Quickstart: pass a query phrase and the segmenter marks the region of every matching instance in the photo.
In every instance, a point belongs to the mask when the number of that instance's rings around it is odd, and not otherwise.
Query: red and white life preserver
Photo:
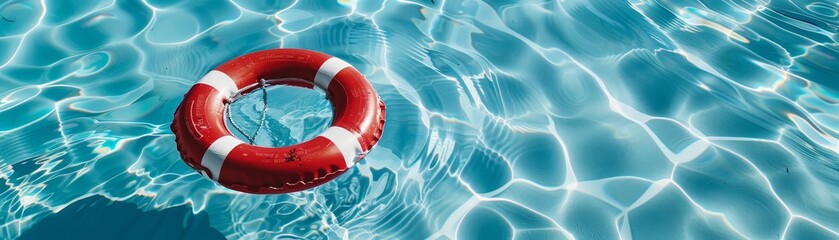
[[[361,73],[341,59],[317,52],[298,49],[271,49],[252,53],[230,60],[208,73],[190,89],[177,109],[171,126],[182,159],[192,168],[227,187],[239,191],[262,194],[294,192],[314,187],[334,179],[361,159],[380,140],[385,120],[385,106],[376,92]],[[309,88],[318,87],[325,91],[334,108],[333,124],[325,132],[310,140],[296,145],[276,148],[261,147],[245,143],[232,135],[224,123],[224,103],[237,93],[244,94],[258,88],[260,79],[275,79],[268,84],[283,84]]]

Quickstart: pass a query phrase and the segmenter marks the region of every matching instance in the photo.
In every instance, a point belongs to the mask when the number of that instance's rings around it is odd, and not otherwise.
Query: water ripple
[[[29,229],[63,229],[50,219],[73,211],[102,211],[88,206],[102,198],[136,207],[138,214],[206,225],[231,239],[300,238],[400,239],[447,238],[601,239],[632,238],[818,239],[839,238],[839,118],[838,6],[832,1],[694,1],[527,0],[523,1],[258,1],[218,0],[210,3],[174,0],[68,1],[45,0],[0,2],[0,137],[5,141],[0,156],[0,235],[10,238],[24,237]],[[299,193],[264,196],[231,191],[197,174],[180,160],[169,125],[182,96],[200,76],[222,62],[244,53],[278,47],[308,48],[341,57],[365,74],[388,106],[388,121],[379,145],[360,164],[329,184]],[[286,144],[313,136],[328,122],[328,104],[316,95],[309,108],[272,109],[268,127],[276,132],[257,138],[264,143]],[[253,129],[260,104],[250,100],[237,105],[242,123]],[[192,221],[177,209],[190,209],[189,215],[208,217],[209,221]]]

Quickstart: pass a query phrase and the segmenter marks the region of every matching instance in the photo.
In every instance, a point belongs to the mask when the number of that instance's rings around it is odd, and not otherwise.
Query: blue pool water
[[[832,239],[839,238],[839,5],[833,0],[569,0],[463,1],[443,0],[355,1],[226,1],[128,0],[122,1],[8,0],[0,4],[0,216],[0,238],[107,237],[279,239],[456,239],[688,239]],[[251,195],[228,190],[198,174],[180,160],[169,125],[182,96],[202,75],[224,61],[248,52],[279,47],[307,48],[340,57],[364,73],[387,105],[387,122],[381,142],[357,167],[322,187],[287,195]],[[270,129],[283,131],[260,140],[281,144],[307,138],[330,118],[321,105],[284,114],[282,109],[272,109]],[[258,115],[255,101],[237,106],[243,121]]]

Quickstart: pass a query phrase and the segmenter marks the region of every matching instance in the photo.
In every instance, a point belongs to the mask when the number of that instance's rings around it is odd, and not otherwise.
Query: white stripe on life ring
[[[332,57],[324,62],[320,67],[315,77],[314,81],[317,86],[323,90],[327,91],[329,85],[335,76],[342,70],[347,67],[351,67],[348,63],[336,57]]]
[[[198,84],[203,84],[208,85],[214,88],[222,94],[225,98],[229,98],[235,94],[239,90],[236,84],[226,73],[216,70],[212,70],[199,80]]]
[[[201,165],[205,167],[209,170],[212,175],[212,179],[217,181],[219,177],[222,166],[229,153],[237,146],[244,143],[240,140],[230,135],[221,137],[213,142],[204,154],[202,158]]]
[[[343,156],[347,168],[348,168],[354,165],[359,155],[362,151],[362,149],[357,136],[346,129],[341,127],[332,126],[323,133],[319,135],[328,139],[334,144],[335,144]]]

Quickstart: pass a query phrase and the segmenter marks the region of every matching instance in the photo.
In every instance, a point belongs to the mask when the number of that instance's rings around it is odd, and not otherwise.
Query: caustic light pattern
[[[33,238],[72,231],[78,234],[143,234],[163,237],[408,239],[573,239],[712,239],[839,239],[839,45],[839,4],[834,1],[772,0],[567,0],[477,1],[473,0],[327,1],[195,1],[155,0],[97,1],[6,1],[0,5],[0,221],[0,238]],[[190,169],[179,159],[169,125],[184,93],[204,74],[224,61],[249,52],[279,47],[306,48],[342,58],[366,75],[387,105],[387,122],[381,142],[361,163],[335,181],[314,189],[287,195],[250,195],[227,190]],[[275,132],[257,137],[264,143],[293,143],[317,134],[330,119],[327,101],[290,111],[271,110],[266,125]],[[262,106],[257,102],[232,106],[245,114],[237,122],[254,127]],[[292,102],[308,99],[281,96]]]

